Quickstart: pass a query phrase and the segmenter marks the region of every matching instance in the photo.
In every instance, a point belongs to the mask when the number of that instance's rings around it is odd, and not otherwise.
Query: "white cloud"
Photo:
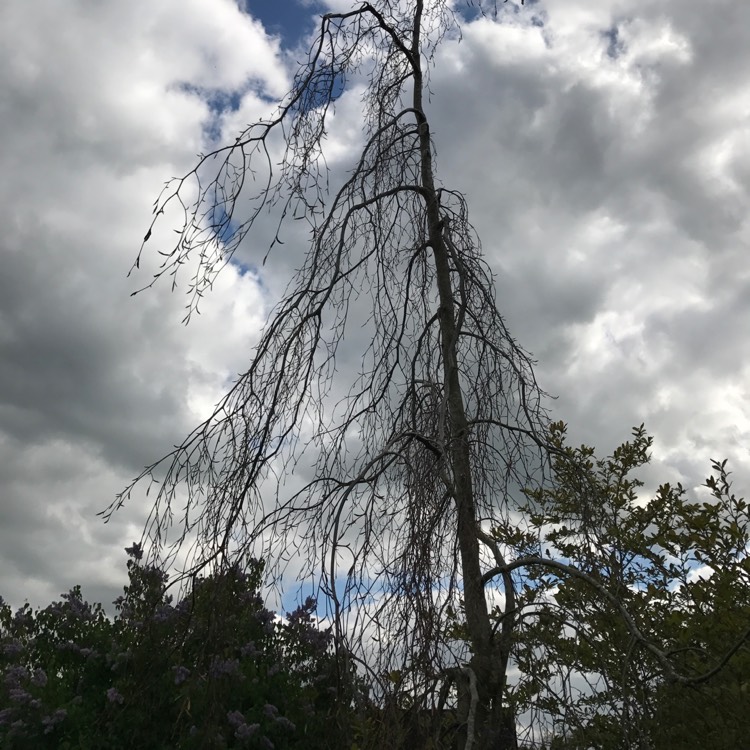
[[[241,276],[229,268],[217,283],[215,296],[204,305],[204,316],[188,330],[180,326],[183,297],[170,294],[167,284],[131,299],[145,275],[125,278],[148,224],[151,204],[163,181],[188,169],[201,147],[208,106],[182,84],[231,90],[249,83],[276,97],[286,84],[286,72],[278,57],[278,45],[231,2],[103,4],[86,2],[55,3],[6,2],[0,12],[1,127],[4,148],[0,151],[0,220],[5,228],[0,244],[3,272],[0,276],[0,449],[3,521],[0,525],[1,595],[17,603],[25,597],[42,604],[77,582],[86,584],[108,605],[125,577],[123,545],[139,535],[148,506],[135,502],[107,527],[95,516],[145,463],[167,451],[206,412],[228,380],[242,369],[265,312],[261,290],[252,275]]]

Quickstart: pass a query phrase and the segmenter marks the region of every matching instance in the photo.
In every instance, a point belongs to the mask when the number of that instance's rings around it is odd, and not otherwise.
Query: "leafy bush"
[[[175,606],[166,592],[166,577],[159,569],[141,564],[141,549],[137,544],[128,549],[129,584],[116,602],[118,614],[110,621],[100,606],[85,602],[77,586],[59,600],[34,613],[28,603],[14,613],[0,598],[0,748],[103,748],[316,748],[345,746],[347,700],[340,701],[339,678],[331,651],[329,633],[319,628],[314,617],[315,600],[310,598],[282,621],[264,606],[259,590],[263,564],[253,561],[245,572],[236,568],[195,580],[191,591]]]

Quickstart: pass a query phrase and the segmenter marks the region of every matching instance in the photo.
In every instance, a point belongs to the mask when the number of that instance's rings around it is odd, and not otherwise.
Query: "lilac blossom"
[[[107,698],[110,703],[124,704],[124,698],[115,687],[110,687],[106,692]]]
[[[132,653],[130,649],[126,650],[115,655],[108,655],[107,658],[108,663],[111,663],[111,670],[115,671],[122,665],[128,662],[132,658]]]
[[[31,678],[32,684],[38,687],[43,687],[47,684],[48,680],[47,676],[44,670],[40,668],[36,668]]]
[[[278,708],[271,704],[265,704],[263,710],[267,717],[273,718],[278,715]]]
[[[313,614],[317,605],[316,599],[309,595],[304,603],[292,612],[287,614],[287,627],[294,631],[302,642],[319,652],[326,650],[332,639],[331,630],[321,630],[317,625],[317,621]]]
[[[75,587],[66,594],[62,594],[61,598],[67,602],[69,612],[76,618],[86,621],[92,621],[96,619],[96,616],[92,609],[90,604],[82,599],[79,587]]]
[[[25,626],[31,624],[33,617],[32,611],[30,606],[27,602],[14,613],[14,624],[17,626]]]
[[[219,657],[214,657],[209,670],[212,677],[231,676],[239,674],[239,661],[236,659],[223,659]]]
[[[24,667],[19,665],[14,665],[9,668],[7,668],[4,677],[4,682],[7,687],[11,688],[20,686],[21,682],[27,680],[29,676],[28,670]]]
[[[91,649],[83,649],[77,644],[71,640],[70,640],[56,644],[56,650],[61,651],[68,651],[86,656],[91,653]]]
[[[4,655],[8,657],[18,656],[23,650],[23,646],[18,639],[12,639],[4,643],[2,647]]]
[[[172,668],[174,673],[174,681],[175,685],[179,685],[186,681],[190,674],[190,670],[183,666],[177,666]]]
[[[246,723],[245,716],[239,711],[235,710],[227,713],[227,719],[230,725],[234,727],[237,727],[242,724]]]
[[[251,737],[259,730],[260,726],[258,723],[249,724],[243,723],[236,727],[235,733],[235,737],[241,740],[248,739]]]
[[[25,703],[31,701],[31,695],[27,691],[22,688],[18,687],[14,687],[8,691],[9,697],[12,702],[19,703]]]
[[[283,716],[278,716],[275,720],[277,725],[288,731],[295,731],[296,725],[292,721],[287,718]]]
[[[48,734],[54,731],[55,727],[67,717],[67,711],[63,708],[58,708],[53,714],[42,718],[42,724],[44,728],[44,734]]]

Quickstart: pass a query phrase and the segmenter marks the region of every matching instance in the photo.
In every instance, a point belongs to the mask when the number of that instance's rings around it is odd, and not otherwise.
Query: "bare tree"
[[[156,203],[154,223],[177,204],[185,219],[156,276],[177,276],[191,258],[198,267],[190,281],[188,315],[268,207],[278,210],[280,233],[288,219],[305,218],[311,231],[304,262],[265,327],[250,364],[212,414],[171,453],[145,470],[105,513],[109,516],[143,479],[158,482],[158,493],[147,527],[153,555],[168,564],[181,552],[188,555],[188,572],[236,561],[249,553],[264,556],[279,576],[292,559],[305,561],[301,576],[314,577],[327,597],[339,647],[380,675],[407,683],[414,700],[428,707],[454,681],[460,688],[466,748],[516,748],[515,715],[506,701],[505,673],[511,648],[507,624],[495,634],[488,601],[486,571],[501,552],[487,530],[508,518],[510,491],[537,476],[544,462],[545,415],[529,357],[510,336],[496,303],[493,279],[469,220],[465,196],[439,182],[425,99],[435,50],[446,36],[460,33],[448,0],[377,0],[322,17],[319,36],[290,93],[272,118],[248,126],[233,142],[201,157],[193,171],[168,185]],[[324,149],[327,122],[340,86],[353,79],[362,84],[364,147],[342,185],[329,192]],[[461,602],[470,652],[450,637],[451,615]],[[335,366],[343,348],[362,368],[345,384]],[[300,488],[284,480],[304,468],[309,478]],[[352,333],[352,310],[370,334]],[[278,164],[273,150],[283,138],[283,156]],[[177,512],[177,540],[167,541]]]

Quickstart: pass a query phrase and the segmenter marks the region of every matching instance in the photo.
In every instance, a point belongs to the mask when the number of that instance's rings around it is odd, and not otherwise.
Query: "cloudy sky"
[[[127,277],[163,182],[190,169],[211,128],[222,127],[227,138],[283,95],[320,9],[350,7],[348,0],[315,3],[301,0],[5,0],[0,6],[0,486],[0,593],[9,602],[43,605],[80,582],[88,599],[109,605],[126,581],[124,547],[139,537],[149,506],[145,498],[130,503],[106,526],[96,516],[144,465],[163,455],[208,413],[234,375],[245,368],[279,280],[226,269],[190,326],[181,325],[186,297],[165,283],[131,298],[149,275]],[[466,193],[487,256],[496,272],[500,307],[518,341],[538,358],[537,378],[556,398],[551,414],[568,422],[573,437],[609,451],[643,421],[656,439],[650,480],[700,484],[712,458],[729,457],[741,493],[750,481],[750,406],[748,399],[750,312],[750,5],[732,0],[540,0],[492,21],[477,18],[462,25],[462,42],[446,41],[437,53],[430,109],[443,183]],[[330,146],[344,166],[358,130],[358,101],[342,95]],[[264,251],[260,238],[243,248],[247,258]],[[208,100],[231,106],[216,122]]]

